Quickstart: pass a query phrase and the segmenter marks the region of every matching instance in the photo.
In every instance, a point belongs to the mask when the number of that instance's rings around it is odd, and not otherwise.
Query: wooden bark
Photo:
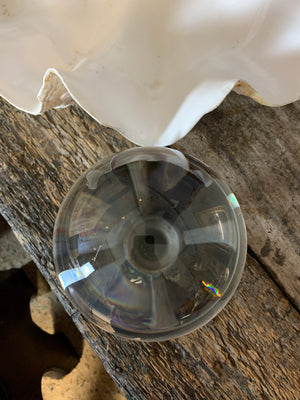
[[[282,288],[296,306],[300,309],[300,220],[299,216],[300,194],[300,101],[283,107],[273,108],[259,105],[246,97],[231,94],[221,106],[201,120],[189,135],[175,146],[200,158],[218,172],[233,190],[239,201],[244,215],[247,228],[249,246],[271,275]]]
[[[70,305],[58,283],[54,271],[52,255],[52,234],[54,221],[61,201],[75,179],[95,161],[132,145],[111,129],[102,127],[77,107],[48,112],[41,116],[34,117],[16,110],[4,101],[0,101],[0,211],[7,219],[76,324],[101,359],[110,374],[129,399],[224,399],[228,400],[251,399],[277,399],[296,400],[300,399],[299,382],[300,348],[300,318],[295,306],[300,306],[299,283],[299,217],[297,211],[298,200],[299,168],[297,161],[300,102],[276,109],[261,106],[247,98],[231,94],[219,108],[202,119],[188,136],[176,144],[176,148],[196,156],[216,170],[234,191],[242,206],[248,230],[250,248],[245,272],[238,290],[226,308],[209,324],[191,334],[176,340],[149,344],[125,341],[103,332],[86,320]]]

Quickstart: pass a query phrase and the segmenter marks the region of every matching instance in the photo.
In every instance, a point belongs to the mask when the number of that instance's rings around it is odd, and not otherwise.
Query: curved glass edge
[[[214,306],[210,309],[200,318],[183,327],[179,327],[172,331],[162,332],[156,335],[138,334],[131,334],[128,332],[118,329],[114,329],[114,333],[125,339],[132,340],[140,340],[146,342],[164,341],[178,338],[182,336],[190,333],[202,327],[212,320],[225,307],[232,297],[236,290],[243,274],[247,255],[247,234],[246,227],[240,207],[236,207],[235,216],[240,227],[240,230],[238,230],[239,252],[235,268],[235,272],[232,276],[232,278],[229,283],[226,290],[218,302],[214,303]],[[231,194],[230,189],[225,184],[220,182],[223,188]],[[214,175],[216,177],[215,172]]]

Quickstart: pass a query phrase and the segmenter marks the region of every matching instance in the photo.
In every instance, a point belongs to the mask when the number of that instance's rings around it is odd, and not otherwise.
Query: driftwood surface
[[[245,271],[240,286],[227,306],[216,318],[204,327],[180,339],[157,343],[146,343],[126,341],[101,331],[72,308],[59,285],[54,272],[52,253],[52,235],[55,218],[61,201],[76,178],[96,161],[132,145],[111,129],[101,126],[78,107],[74,106],[65,109],[49,111],[39,116],[32,116],[17,110],[2,99],[0,103],[0,212],[5,216],[25,248],[30,254],[76,324],[103,362],[107,370],[128,399],[180,399],[223,400],[262,399],[299,400],[300,340],[300,317],[299,214],[299,158],[300,102],[278,108],[264,107],[245,97],[232,94],[217,109],[203,118],[186,138],[177,143],[174,147],[199,158],[216,170],[232,189],[240,202],[247,226],[249,250]]]

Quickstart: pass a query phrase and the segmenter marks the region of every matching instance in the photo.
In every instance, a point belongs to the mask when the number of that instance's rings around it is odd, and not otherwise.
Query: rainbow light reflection
[[[210,283],[208,283],[204,281],[202,281],[202,283],[205,287],[206,288],[210,290],[216,297],[221,297],[221,293],[220,293],[219,289],[218,289]]]
[[[64,290],[69,286],[76,282],[77,282],[86,278],[94,272],[95,270],[91,263],[89,262],[86,263],[80,267],[78,267],[62,271],[58,276],[59,279]]]

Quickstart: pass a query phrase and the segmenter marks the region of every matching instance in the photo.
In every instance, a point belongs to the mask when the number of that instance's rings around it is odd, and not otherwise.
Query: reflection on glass
[[[246,236],[244,223],[236,198],[224,184],[202,163],[177,151],[166,148],[145,147],[128,150],[98,164],[90,170],[74,185],[64,202],[57,218],[54,235],[55,262],[59,279],[71,301],[87,316],[104,329],[129,338],[139,338],[143,340],[156,340],[179,336],[207,322],[225,305],[238,284],[244,265],[246,250]]]

